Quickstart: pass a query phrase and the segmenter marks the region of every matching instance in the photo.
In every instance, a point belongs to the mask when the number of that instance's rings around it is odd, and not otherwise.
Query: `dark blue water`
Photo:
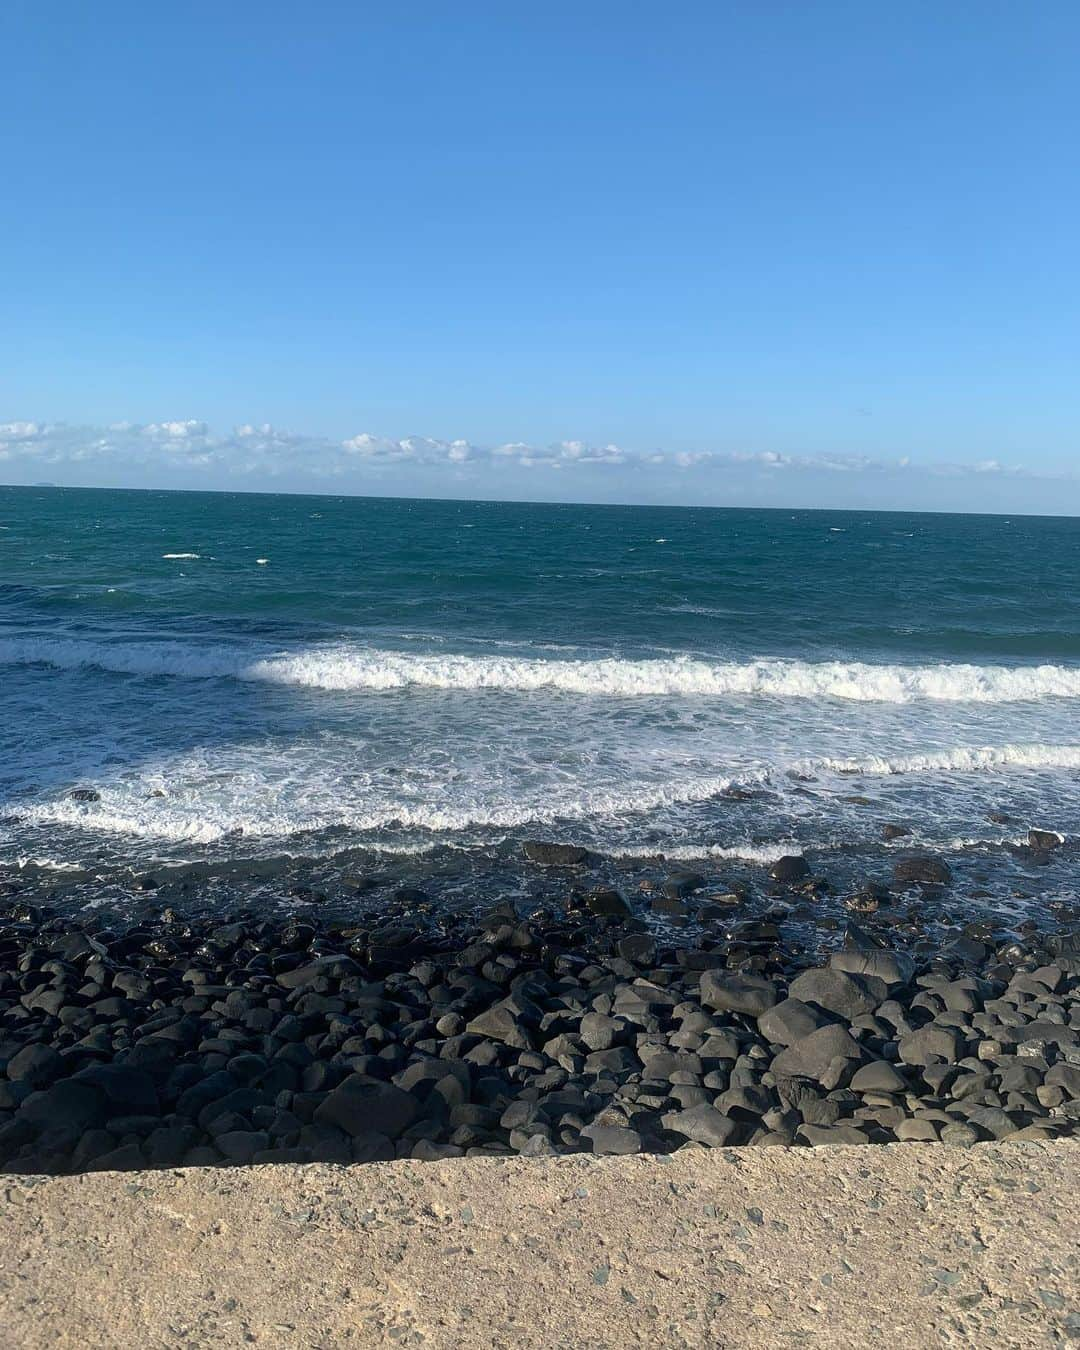
[[[907,841],[960,855],[990,856],[1037,824],[1068,833],[1080,828],[1080,522],[1065,519],[537,505],[11,488],[0,490],[0,847],[8,863],[254,857],[364,846],[402,855],[443,847],[510,850],[525,835],[573,837],[608,852],[763,862],[797,846],[825,857],[880,853],[881,824],[900,819],[914,831]],[[96,801],[72,800],[77,787],[93,788]]]

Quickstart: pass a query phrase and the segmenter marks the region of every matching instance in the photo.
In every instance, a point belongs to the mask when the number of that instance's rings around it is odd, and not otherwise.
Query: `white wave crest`
[[[161,555],[164,560],[196,560],[200,558],[200,554],[193,552],[172,552]]]
[[[793,840],[758,845],[750,844],[721,845],[704,843],[663,847],[659,850],[647,845],[636,847],[622,847],[610,851],[610,857],[626,859],[645,858],[661,853],[665,860],[690,862],[708,859],[749,862],[767,866],[786,856],[803,854],[809,848],[820,851],[829,849],[833,845],[825,844],[806,845]]]
[[[66,798],[39,803],[19,813],[22,823],[37,825],[60,824],[103,833],[176,842],[210,844],[231,836],[265,838],[342,827],[361,833],[392,829],[419,830],[432,833],[515,828],[526,825],[554,824],[561,821],[629,815],[707,800],[724,792],[734,784],[727,777],[703,777],[627,788],[603,788],[524,802],[467,802],[448,806],[429,801],[406,802],[379,800],[353,806],[324,798],[295,803],[293,809],[259,809],[257,793],[220,806],[179,791],[169,798],[146,798],[140,789],[103,787],[99,801],[89,805]]]
[[[813,762],[813,767],[843,774],[892,775],[933,772],[967,772],[1008,767],[1060,769],[1080,768],[1080,745],[1006,744],[998,746],[961,747],[940,751],[894,757],[880,756],[846,759],[826,759]]]
[[[189,678],[223,678],[337,691],[377,691],[417,687],[448,690],[557,691],[590,696],[627,697],[761,696],[782,698],[831,699],[901,704],[917,701],[998,703],[1056,698],[1080,698],[1080,668],[1049,665],[1012,667],[953,664],[912,666],[842,662],[809,663],[797,660],[761,660],[739,663],[684,658],[571,660],[484,655],[413,653],[346,645],[255,655],[239,647],[190,645],[176,642],[113,643],[32,636],[0,640],[0,665],[48,664],[56,668],[92,667],[120,673]]]

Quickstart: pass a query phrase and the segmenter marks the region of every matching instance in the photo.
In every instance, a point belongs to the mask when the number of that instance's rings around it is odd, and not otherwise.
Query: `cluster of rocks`
[[[48,1172],[256,1162],[351,1161],[506,1154],[666,1152],[686,1147],[1048,1138],[1080,1131],[1080,933],[963,936],[931,955],[883,947],[854,926],[821,965],[809,965],[767,917],[677,943],[634,922],[618,893],[601,889],[589,897],[585,918],[549,909],[523,920],[509,904],[474,920],[407,922],[418,898],[401,892],[398,917],[369,928],[241,914],[229,922],[164,915],[156,924],[110,932],[14,904],[0,921],[0,1167],[8,1171]],[[656,892],[676,904],[693,882],[673,877]],[[790,884],[805,881],[805,869],[790,863]],[[561,854],[544,863],[573,864]]]

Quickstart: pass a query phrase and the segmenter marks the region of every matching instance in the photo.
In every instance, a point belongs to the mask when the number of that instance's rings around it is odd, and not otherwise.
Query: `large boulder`
[[[739,1129],[738,1123],[705,1102],[689,1109],[668,1111],[660,1118],[664,1128],[694,1142],[713,1147],[721,1147],[732,1143]]]
[[[906,1065],[927,1066],[938,1062],[955,1063],[962,1057],[965,1044],[964,1037],[955,1029],[931,1023],[900,1038],[899,1045],[900,1058]]]
[[[889,985],[900,985],[908,983],[914,977],[915,965],[914,959],[903,953],[884,950],[853,949],[833,953],[829,959],[829,966],[833,969],[856,975],[871,976]]]
[[[872,1011],[887,997],[887,987],[885,983],[872,977],[854,975],[830,967],[807,970],[789,985],[789,996],[832,1013],[849,1021]]]
[[[419,1112],[419,1103],[413,1095],[390,1083],[353,1073],[328,1095],[315,1110],[314,1116],[316,1123],[333,1126],[350,1136],[382,1135],[395,1140],[413,1123]]]
[[[907,1083],[889,1061],[877,1060],[863,1066],[855,1072],[849,1085],[851,1091],[857,1093],[883,1093],[894,1094],[906,1091]]]
[[[837,1023],[821,1028],[800,1039],[776,1056],[771,1065],[771,1071],[776,1078],[805,1078],[820,1082],[837,1059],[857,1061],[863,1058],[863,1050],[845,1028]]]
[[[75,1074],[75,1080],[92,1084],[104,1093],[110,1105],[112,1115],[121,1116],[157,1113],[159,1108],[157,1087],[149,1074],[137,1068],[118,1063],[93,1064]]]
[[[758,1017],[758,1030],[772,1044],[787,1046],[830,1023],[832,1019],[818,1008],[812,1007],[797,998],[789,997],[768,1009]]]
[[[282,971],[276,977],[278,984],[287,989],[297,989],[321,979],[336,980],[363,973],[361,967],[349,956],[342,954],[327,954],[310,963],[288,971]]]
[[[67,1130],[80,1133],[103,1124],[108,1113],[105,1094],[94,1085],[71,1078],[63,1080],[40,1092],[33,1094],[24,1101],[18,1113],[18,1118],[31,1123],[43,1130]]]
[[[504,1000],[474,1017],[466,1026],[467,1034],[478,1035],[490,1040],[496,1041],[515,1049],[530,1050],[535,1048],[535,1038],[529,1024],[530,1019],[523,1016],[521,1012],[510,1005],[511,1000]]]
[[[642,1140],[640,1134],[634,1129],[622,1126],[593,1123],[582,1128],[580,1134],[582,1139],[591,1143],[593,1154],[604,1155],[623,1155],[640,1153],[642,1149]]]
[[[7,1066],[7,1076],[11,1081],[24,1082],[34,1088],[44,1087],[62,1075],[66,1067],[64,1059],[52,1046],[35,1043],[23,1047],[12,1056]]]
[[[774,982],[755,975],[739,975],[720,970],[704,971],[700,977],[699,992],[703,1005],[718,1011],[740,1012],[750,1016],[758,1017],[778,1002],[778,989]]]

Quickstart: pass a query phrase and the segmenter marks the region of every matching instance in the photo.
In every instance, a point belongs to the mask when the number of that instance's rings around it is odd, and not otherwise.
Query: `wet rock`
[[[904,825],[893,823],[886,823],[882,828],[882,837],[886,842],[908,836],[912,833],[910,827]]]
[[[649,965],[655,961],[657,953],[657,944],[655,938],[648,934],[632,934],[624,938],[620,939],[617,945],[618,954],[624,959],[640,965]]]
[[[911,885],[915,884],[924,886],[947,885],[952,881],[952,873],[944,860],[926,856],[915,856],[898,860],[894,865],[893,872],[896,882],[902,885]]]
[[[785,855],[773,862],[768,869],[769,876],[775,881],[783,885],[794,885],[806,880],[810,874],[810,868],[806,859],[801,855]]]
[[[525,841],[522,846],[525,857],[530,861],[546,866],[571,866],[583,863],[588,859],[588,850],[582,847],[560,843],[552,843],[540,841]]]
[[[646,932],[645,922],[607,915],[566,917],[565,882],[547,902],[535,894],[526,920],[521,901],[421,921],[392,899],[347,929],[327,907],[303,910],[310,920],[162,915],[119,933],[71,924],[16,901],[0,923],[0,1168],[61,1171],[101,1165],[221,1165],[231,1161],[352,1161],[507,1153],[615,1152],[715,1145],[841,1142],[847,1129],[876,1144],[894,1139],[1040,1139],[1080,1133],[1080,945],[1074,905],[1060,901],[1056,934],[1027,919],[1012,936],[995,916],[965,924],[966,891],[950,915],[941,891],[897,900],[860,927],[793,894],[764,912],[751,894],[747,922],[722,907],[649,893],[681,912],[666,916],[670,928],[698,920],[690,942]],[[791,944],[788,922],[817,923],[821,943],[805,953]],[[804,969],[809,958],[840,940],[825,966]],[[611,872],[633,886],[634,868],[620,865]]]
[[[653,914],[670,921],[684,921],[690,914],[690,907],[682,900],[661,894],[652,896],[650,903],[650,909]]]
[[[593,913],[599,915],[620,918],[629,917],[630,909],[619,892],[612,888],[602,887],[594,890],[587,896],[586,901],[587,908]]]
[[[69,798],[74,801],[84,803],[93,803],[101,801],[100,793],[96,790],[91,788],[75,788],[69,794]]]
[[[698,873],[686,871],[672,872],[665,880],[662,887],[663,893],[670,899],[683,899],[705,885],[705,878]]]
[[[1064,837],[1056,832],[1033,828],[1028,831],[1028,844],[1032,849],[1041,850],[1049,850],[1061,847],[1064,842]]]

